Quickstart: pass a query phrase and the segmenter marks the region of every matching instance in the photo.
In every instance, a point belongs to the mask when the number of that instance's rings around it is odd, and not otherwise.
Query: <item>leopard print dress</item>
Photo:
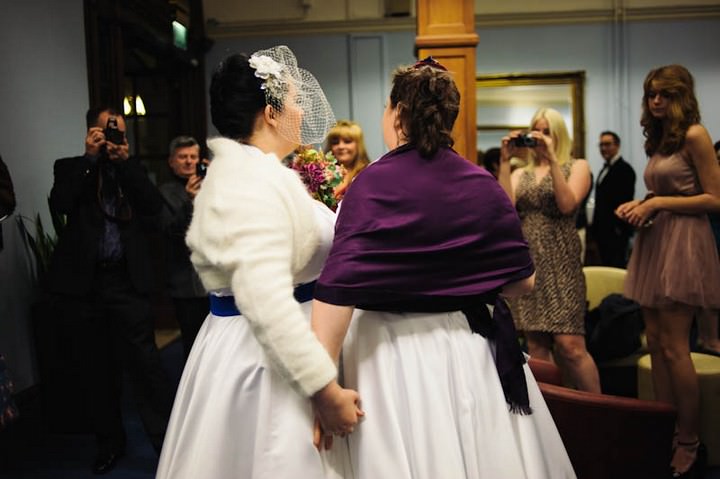
[[[546,332],[556,334],[584,334],[584,324],[586,287],[582,269],[580,240],[576,230],[576,211],[569,215],[562,214],[556,205],[551,176],[549,172],[538,184],[534,170],[525,170],[522,175],[516,191],[516,208],[521,219],[523,232],[529,244],[530,252],[536,267],[535,289],[530,293],[511,300],[510,304],[517,329],[524,331]],[[561,169],[567,180],[573,161],[561,165]]]

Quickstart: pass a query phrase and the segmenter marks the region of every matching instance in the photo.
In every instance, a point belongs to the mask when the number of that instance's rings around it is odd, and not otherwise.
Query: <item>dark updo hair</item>
[[[256,116],[266,105],[265,93],[261,88],[263,80],[255,76],[255,70],[248,64],[249,58],[244,54],[235,54],[222,61],[213,73],[209,92],[210,96],[210,107],[212,122],[222,136],[238,140],[246,140],[252,135]]]
[[[393,85],[390,95],[391,108],[398,107],[398,116],[403,133],[410,144],[414,145],[422,157],[430,158],[442,147],[450,147],[455,143],[451,136],[452,129],[459,112],[460,94],[451,75],[447,72],[431,66],[402,67],[395,71],[393,77]]]

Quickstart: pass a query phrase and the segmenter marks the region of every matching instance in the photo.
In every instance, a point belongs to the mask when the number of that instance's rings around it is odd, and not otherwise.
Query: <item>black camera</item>
[[[529,134],[524,134],[511,139],[511,145],[518,147],[537,147],[537,139],[533,137]]]
[[[116,117],[112,116],[109,117],[105,128],[103,132],[105,137],[106,141],[110,142],[116,145],[123,145],[125,138],[124,132],[118,129],[118,125]]]
[[[201,178],[205,178],[205,177],[207,173],[208,164],[204,162],[201,159],[196,165],[196,175],[200,177]]]

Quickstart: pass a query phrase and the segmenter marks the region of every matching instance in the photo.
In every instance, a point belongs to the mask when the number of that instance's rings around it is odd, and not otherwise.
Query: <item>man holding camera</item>
[[[602,265],[622,268],[626,267],[629,240],[633,231],[630,225],[616,216],[615,211],[618,206],[633,199],[636,179],[636,175],[631,165],[624,160],[620,154],[620,137],[612,131],[603,131],[599,139],[599,149],[605,163],[598,176],[596,184],[595,204],[591,229],[592,236],[597,245]]]
[[[190,261],[190,252],[185,242],[185,236],[191,220],[193,211],[193,201],[200,188],[206,165],[205,160],[200,161],[200,146],[194,138],[189,136],[178,136],[170,142],[168,163],[174,177],[161,185],[160,191],[165,200],[162,216],[162,223],[165,239],[167,266],[167,284],[169,293],[173,300],[176,318],[180,326],[186,359],[199,330],[209,311],[209,302],[208,297]]]
[[[101,474],[111,471],[125,451],[126,438],[121,417],[121,391],[123,369],[129,373],[142,422],[152,444],[159,454],[172,405],[173,392],[156,348],[149,296],[155,286],[150,248],[150,235],[156,227],[162,207],[162,198],[138,161],[129,157],[124,118],[115,110],[103,107],[89,110],[86,117],[88,129],[85,141],[85,155],[57,160],[54,166],[54,182],[50,197],[51,209],[67,216],[67,225],[60,235],[48,273],[48,289],[60,297],[68,312],[67,322],[77,324],[86,344],[86,350],[72,352],[86,357],[90,397],[90,414],[98,445],[98,453],[92,468],[94,473]]]

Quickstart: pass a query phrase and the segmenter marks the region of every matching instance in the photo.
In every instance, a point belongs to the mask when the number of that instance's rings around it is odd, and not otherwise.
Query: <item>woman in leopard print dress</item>
[[[553,353],[561,359],[560,363],[579,389],[594,392],[601,392],[597,368],[585,345],[584,328],[585,298],[586,292],[581,259],[580,242],[575,226],[577,212],[591,185],[590,170],[587,161],[570,157],[572,144],[563,118],[559,112],[548,108],[538,110],[531,122],[531,131],[526,135],[516,131],[503,139],[499,180],[515,204],[522,222],[523,231],[530,246],[530,251],[536,266],[536,286],[532,292],[510,302],[517,327],[526,335],[529,354],[540,359],[551,360]],[[510,173],[509,159],[518,155],[518,140],[536,144],[530,147],[530,160],[527,166]]]

